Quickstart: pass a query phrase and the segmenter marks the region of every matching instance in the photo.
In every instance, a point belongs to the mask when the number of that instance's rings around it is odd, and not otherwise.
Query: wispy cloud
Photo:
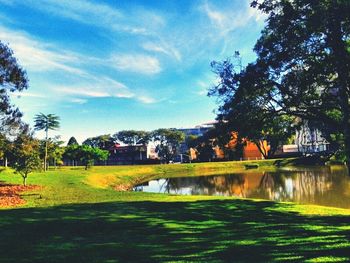
[[[125,32],[127,33],[141,35],[147,35],[152,34],[151,28],[156,28],[162,25],[165,22],[161,16],[145,10],[137,10],[130,14],[126,14],[121,10],[105,3],[101,3],[101,1],[75,0],[29,0],[25,1],[21,0],[1,0],[4,4],[11,5],[25,5],[31,8],[34,8],[44,13],[55,16],[76,21],[83,24],[103,28],[108,30]]]
[[[156,58],[151,56],[140,54],[113,54],[110,60],[111,64],[111,66],[121,71],[125,71],[138,73],[143,74],[151,74],[149,75],[160,73],[162,70],[159,60]]]
[[[154,98],[147,96],[137,96],[137,100],[138,100],[143,103],[146,104],[153,104],[157,102],[158,101]]]
[[[174,58],[178,61],[181,61],[182,57],[180,51],[173,47],[168,44],[164,43],[147,42],[142,44],[143,49],[150,51],[164,54]]]
[[[23,97],[38,98],[47,98],[47,96],[43,94],[34,93],[30,92],[26,92],[27,91],[23,92],[13,92],[12,95],[18,97]]]
[[[203,5],[200,8],[201,11],[205,13],[210,20],[213,25],[217,28],[222,36],[224,36],[236,29],[242,27],[246,26],[247,23],[252,20],[255,20],[255,22],[262,22],[265,20],[266,16],[259,11],[255,9],[250,7],[249,1],[242,1],[242,5],[240,9],[236,9],[232,7],[228,8],[219,8],[216,6],[211,5],[208,1],[205,1]]]
[[[70,85],[61,85],[53,88],[57,93],[65,95],[78,95],[84,97],[100,98],[105,97],[131,98],[135,95],[130,91],[128,87],[121,83],[112,79],[105,77],[101,77],[100,79],[96,78],[88,82],[84,83],[77,84],[69,86]]]
[[[70,101],[70,102],[78,104],[83,104],[87,103],[87,99],[76,98],[72,98]]]
[[[101,77],[100,79],[96,78],[92,80],[88,83],[83,83],[72,85],[64,85],[56,86],[52,87],[59,96],[63,97],[63,100],[67,100],[71,102],[76,103],[82,104],[86,103],[88,98],[105,98],[109,97],[129,99],[135,100],[145,104],[151,104],[159,102],[154,98],[146,94],[142,91],[132,92],[129,87],[117,81],[107,77]]]
[[[66,52],[62,52],[54,51],[52,46],[46,44],[42,44],[41,42],[30,37],[24,32],[18,31],[13,31],[6,28],[0,26],[0,39],[5,42],[9,42],[11,49],[15,51],[15,56],[19,59],[20,63],[28,70],[37,72],[39,71],[62,70],[71,73],[81,75],[87,74],[85,72],[77,67],[73,66],[74,63],[79,63],[79,58],[75,54]]]
[[[111,23],[123,17],[123,14],[119,10],[108,5],[95,2],[91,1],[79,0],[70,1],[72,0],[32,0],[28,1],[16,0],[20,4],[26,4],[31,7],[35,8],[50,14],[78,21],[83,23],[90,24],[98,23],[99,24],[106,24]]]

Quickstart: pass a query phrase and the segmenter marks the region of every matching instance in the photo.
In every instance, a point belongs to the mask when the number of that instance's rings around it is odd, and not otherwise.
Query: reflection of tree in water
[[[302,203],[308,203],[330,205],[338,205],[336,199],[344,195],[345,191],[334,191],[345,183],[343,182],[336,182],[343,178],[349,181],[349,178],[344,177],[344,171],[333,173],[330,169],[330,167],[324,167],[317,169],[307,169],[291,172],[265,173],[261,180],[261,184],[252,197],[257,197],[280,201],[292,201]]]
[[[243,174],[234,174],[230,175],[208,176],[193,177],[173,178],[167,179],[167,185],[165,186],[166,192],[170,192],[177,193],[181,192],[181,189],[186,188],[190,188],[191,194],[196,195],[200,194],[209,195],[226,195],[224,196],[238,195],[244,197],[246,196],[245,191],[246,186],[247,182]]]
[[[163,186],[164,192],[173,193],[184,193],[191,194],[236,196],[267,199],[279,201],[292,201],[302,203],[308,203],[324,205],[338,206],[350,208],[350,202],[349,198],[350,188],[350,179],[342,169],[333,171],[328,167],[323,167],[319,168],[300,168],[296,171],[271,172],[238,174],[211,176],[193,177],[173,178],[167,179]]]

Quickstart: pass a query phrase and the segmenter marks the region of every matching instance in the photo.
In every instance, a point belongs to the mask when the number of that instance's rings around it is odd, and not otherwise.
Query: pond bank
[[[115,166],[95,167],[91,169],[92,173],[87,177],[86,182],[88,184],[95,187],[105,188],[112,187],[118,191],[129,191],[136,185],[153,179],[189,176],[200,176],[245,172],[268,171],[275,171],[286,168],[293,169],[291,165],[296,158],[290,159],[281,159],[261,160],[241,161],[219,162],[197,163],[176,164],[156,165],[144,165],[122,166]]]

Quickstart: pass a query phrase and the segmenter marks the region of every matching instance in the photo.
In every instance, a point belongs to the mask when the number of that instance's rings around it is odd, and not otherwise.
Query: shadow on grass
[[[255,202],[247,200],[215,200],[213,201],[179,202],[119,202],[83,205],[68,205],[49,208],[39,208],[17,209],[0,211],[0,249],[0,262],[171,262],[269,262],[273,261],[294,262],[319,260],[345,262],[350,260],[350,216],[302,216],[297,213],[278,211],[279,205],[271,202]]]

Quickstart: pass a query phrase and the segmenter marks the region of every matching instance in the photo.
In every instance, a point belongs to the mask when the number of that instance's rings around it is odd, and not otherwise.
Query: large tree
[[[146,131],[130,130],[124,130],[116,133],[114,136],[115,139],[128,145],[145,144],[150,140],[150,133]]]
[[[73,135],[69,140],[67,144],[67,146],[74,145],[79,145],[79,144],[75,137]]]
[[[266,25],[254,49],[258,57],[254,63],[249,64],[245,70],[226,76],[222,75],[223,80],[217,90],[218,94],[224,98],[219,111],[219,118],[229,121],[235,119],[234,112],[238,101],[237,97],[240,93],[245,99],[246,116],[259,115],[263,114],[263,118],[294,117],[303,120],[310,120],[320,128],[325,136],[333,145],[338,147],[344,145],[348,165],[350,165],[350,131],[349,114],[350,106],[349,102],[350,88],[350,47],[349,43],[350,35],[350,0],[308,0],[280,1],[264,0],[262,1],[253,1],[252,6],[267,14]],[[248,103],[251,98],[252,104]]]
[[[167,163],[169,163],[175,156],[178,152],[179,147],[180,143],[184,142],[185,138],[185,134],[183,132],[173,129],[165,129],[161,128],[156,130],[151,133],[151,137],[155,143],[156,145],[156,151],[158,154],[159,158]]]
[[[100,135],[95,137],[93,137],[88,138],[81,144],[90,146],[92,147],[97,148],[104,150],[109,150],[114,144],[114,140],[109,133],[104,135]]]
[[[7,134],[12,130],[17,128],[21,126],[21,122],[20,119],[22,115],[18,108],[11,104],[10,99],[10,93],[18,91],[22,91],[28,88],[28,81],[26,73],[20,66],[17,61],[13,54],[12,50],[6,45],[0,41],[0,133]]]
[[[34,128],[36,130],[44,130],[45,132],[45,144],[44,163],[44,169],[46,172],[47,168],[48,148],[49,141],[48,132],[50,130],[57,130],[60,126],[59,117],[53,114],[48,114],[46,115],[42,113],[40,113],[36,115],[34,119],[35,123]]]

